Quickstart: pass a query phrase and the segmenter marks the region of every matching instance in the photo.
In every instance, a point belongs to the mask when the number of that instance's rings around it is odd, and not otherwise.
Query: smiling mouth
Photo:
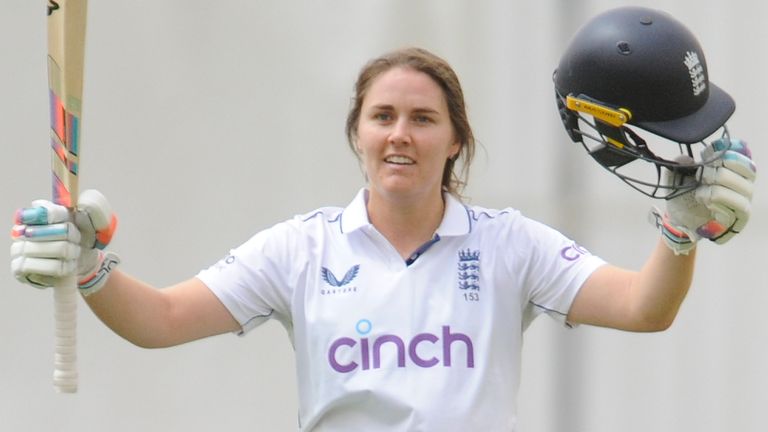
[[[411,165],[416,164],[414,160],[408,157],[404,156],[388,156],[390,157],[385,158],[385,162],[397,165]]]

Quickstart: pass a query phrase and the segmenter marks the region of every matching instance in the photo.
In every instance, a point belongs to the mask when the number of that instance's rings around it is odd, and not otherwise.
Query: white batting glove
[[[701,179],[701,184],[692,190],[668,200],[665,215],[657,209],[651,210],[652,221],[661,231],[664,240],[676,255],[687,255],[699,239],[705,238],[720,244],[725,243],[742,230],[748,222],[751,211],[751,202],[756,174],[756,167],[751,158],[751,153],[746,143],[737,139],[718,139],[702,151],[702,159],[705,163],[698,174]],[[693,177],[669,179],[679,185],[684,185],[688,182],[697,181]]]
[[[11,259],[11,270],[15,277],[22,282],[40,288],[52,287],[62,278],[73,273],[77,275],[79,291],[86,296],[98,291],[105,283],[111,271],[120,261],[117,255],[102,250],[109,244],[116,228],[117,219],[105,197],[99,191],[89,190],[80,194],[73,221],[67,208],[45,200],[34,200],[31,207],[17,210],[12,232]]]

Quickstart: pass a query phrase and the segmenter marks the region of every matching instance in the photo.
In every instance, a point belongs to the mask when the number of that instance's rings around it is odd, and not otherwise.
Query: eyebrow
[[[434,109],[430,108],[417,108],[413,110],[414,113],[439,114],[441,113]],[[369,108],[379,110],[383,110],[394,111],[394,107],[389,104],[380,104],[378,105],[374,105]]]

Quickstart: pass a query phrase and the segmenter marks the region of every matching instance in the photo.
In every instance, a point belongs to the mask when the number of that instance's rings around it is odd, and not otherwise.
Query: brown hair
[[[448,159],[444,168],[442,179],[442,186],[445,191],[458,196],[466,184],[470,164],[474,156],[475,148],[475,139],[468,118],[462,89],[458,77],[449,64],[441,58],[424,49],[418,48],[405,48],[388,53],[369,62],[360,72],[354,88],[355,93],[346,123],[346,134],[351,150],[356,151],[354,142],[357,137],[359,119],[364,99],[373,81],[380,75],[395,67],[407,67],[426,74],[432,78],[442,89],[447,103],[450,118],[456,138],[460,145],[459,153],[455,157]],[[455,162],[462,157],[461,173],[457,175],[454,171]]]

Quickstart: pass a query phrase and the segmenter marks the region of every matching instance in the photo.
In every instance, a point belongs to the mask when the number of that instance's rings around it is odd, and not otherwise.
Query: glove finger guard
[[[677,254],[687,254],[699,238],[707,238],[719,244],[725,243],[742,230],[748,221],[751,213],[751,200],[754,190],[754,180],[756,176],[756,167],[751,158],[751,152],[745,142],[737,139],[728,140],[718,139],[702,151],[703,165],[700,172],[700,185],[693,191],[682,194],[667,201],[667,213],[663,216],[656,209],[654,220],[655,225],[659,227],[669,247]],[[674,173],[668,173],[670,184],[684,184],[685,180],[674,177]]]
[[[120,261],[117,255],[100,251],[109,244],[116,228],[117,220],[106,198],[100,192],[89,190],[81,193],[76,210],[71,214],[67,208],[45,200],[32,201],[32,207],[18,210],[15,215],[15,225],[12,230],[11,261],[11,271],[18,280],[42,288],[55,285],[61,277],[74,273],[78,274],[79,286],[82,294],[89,295],[101,288],[105,283],[110,272]]]

